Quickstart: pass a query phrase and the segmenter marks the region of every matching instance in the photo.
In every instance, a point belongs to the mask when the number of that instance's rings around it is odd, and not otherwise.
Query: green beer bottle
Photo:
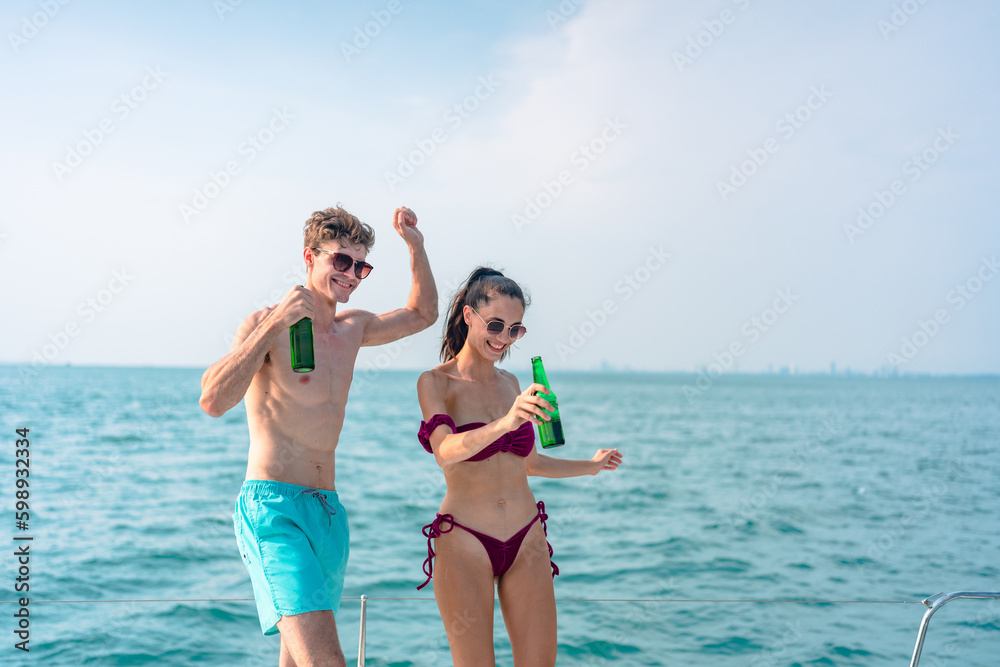
[[[314,357],[313,327],[311,318],[303,318],[290,328],[290,339],[292,371],[302,373],[313,371],[315,367]]]
[[[562,426],[556,397],[554,393],[542,393],[537,394],[553,405],[555,411],[549,412],[552,421],[542,421],[538,423],[539,438],[544,449],[565,444]],[[545,386],[552,391],[547,378],[540,355],[532,358],[533,381]]]

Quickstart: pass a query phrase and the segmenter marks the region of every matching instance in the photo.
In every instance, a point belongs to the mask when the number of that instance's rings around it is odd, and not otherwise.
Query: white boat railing
[[[1000,600],[1000,592],[959,592],[934,594],[920,602],[900,600],[813,600],[771,599],[687,599],[665,598],[647,599],[633,598],[595,599],[557,598],[555,602],[584,603],[604,602],[691,603],[816,604],[882,604],[923,605],[928,608],[921,619],[916,642],[909,667],[917,667],[931,618],[942,606],[956,599],[991,599]],[[218,598],[196,599],[185,598],[181,599],[127,599],[36,600],[32,604],[45,604],[144,603],[183,602],[254,602],[254,598]],[[360,617],[358,667],[365,667],[367,606],[369,600],[390,601],[413,600],[434,601],[434,597],[371,597],[362,594],[359,598],[343,598],[343,600],[360,600]],[[14,601],[1,600],[0,604],[18,604]]]
[[[931,617],[945,604],[953,600],[961,598],[982,599],[1000,599],[1000,592],[953,592],[948,594],[940,593],[929,597],[921,602],[928,608],[923,616],[919,627],[917,639],[911,659],[910,667],[917,667]]]
[[[920,604],[928,607],[920,623],[916,644],[911,658],[910,667],[917,667],[931,616],[943,605],[955,599],[962,598],[987,599],[1000,599],[1000,592],[954,592],[949,594],[940,593],[922,600]],[[700,602],[736,603],[773,603],[818,604],[848,603],[857,604],[915,604],[908,601],[881,601],[841,600],[685,600],[669,599],[647,600],[617,599],[615,600],[558,600],[556,601],[619,602]],[[366,609],[368,600],[401,600],[434,599],[432,598],[371,598],[362,594],[361,601],[360,636],[358,655],[358,667],[365,667],[365,657]]]

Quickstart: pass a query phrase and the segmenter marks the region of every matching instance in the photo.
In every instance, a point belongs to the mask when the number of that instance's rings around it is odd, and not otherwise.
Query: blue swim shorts
[[[340,605],[349,550],[349,531],[347,515],[335,492],[268,480],[245,480],[238,497],[233,520],[238,546],[252,583],[260,623],[264,636],[278,633],[277,623],[282,616],[329,609],[336,614]]]

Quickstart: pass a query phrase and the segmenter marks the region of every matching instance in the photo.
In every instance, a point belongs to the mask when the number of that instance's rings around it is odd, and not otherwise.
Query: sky
[[[550,368],[765,372],[785,368],[800,372],[999,373],[1000,327],[999,49],[995,35],[1000,5],[979,1],[928,2],[915,0],[658,2],[650,0],[298,3],[226,0],[151,2],[12,0],[0,7],[4,194],[0,206],[0,363],[206,367],[225,354],[241,320],[303,280],[302,226],[314,211],[340,204],[376,229],[376,244],[368,259],[376,268],[346,305],[379,313],[404,305],[410,286],[409,254],[390,222],[397,205],[416,211],[442,301],[440,322],[400,344],[362,350],[357,368],[422,369],[436,365],[445,303],[471,270],[483,264],[499,268],[526,288],[533,300],[524,317],[529,332],[504,364],[519,370],[540,354]]]

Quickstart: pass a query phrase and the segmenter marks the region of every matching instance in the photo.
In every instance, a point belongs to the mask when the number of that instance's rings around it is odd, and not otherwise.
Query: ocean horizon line
[[[879,379],[931,377],[936,378],[1000,378],[1000,372],[949,372],[888,370],[884,368],[872,370],[860,370],[850,369],[833,371],[827,370],[805,370],[782,367],[777,370],[759,370],[755,371],[729,370],[716,372],[704,367],[694,370],[660,369],[641,369],[608,365],[594,368],[561,368],[557,366],[550,369],[560,373],[667,376],[696,376],[706,375],[713,378],[723,376],[835,377],[840,378],[850,378],[867,377]],[[22,369],[27,367],[37,373],[45,370],[71,368],[101,370],[206,370],[208,366],[192,365],[111,364],[103,363],[63,363],[40,366],[27,362],[0,362],[0,368]],[[355,373],[408,373],[424,371],[427,367],[404,367],[380,369],[354,366]]]

